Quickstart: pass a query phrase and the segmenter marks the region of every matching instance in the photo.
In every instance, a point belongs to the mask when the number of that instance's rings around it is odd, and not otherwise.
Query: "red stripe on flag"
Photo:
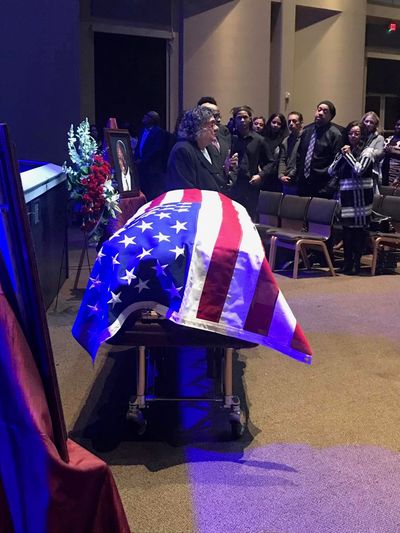
[[[236,263],[239,249],[242,238],[242,229],[237,212],[229,199],[222,195],[220,195],[222,207],[222,221],[211,259],[198,308],[197,318],[215,322],[219,321],[224,306]]]
[[[146,212],[147,211],[161,204],[166,195],[166,193],[164,193],[162,194],[150,202],[149,206],[146,208]]]
[[[202,201],[202,195],[201,190],[197,189],[185,189],[183,192],[183,196],[181,200],[181,202],[187,202],[198,203]]]
[[[267,335],[273,316],[276,302],[279,293],[279,289],[274,279],[267,260],[264,258],[261,267],[256,287],[245,323],[244,329],[262,335]]]
[[[291,343],[291,347],[296,350],[305,354],[312,355],[312,351],[310,346],[305,336],[298,323],[296,323],[296,327],[294,333]]]

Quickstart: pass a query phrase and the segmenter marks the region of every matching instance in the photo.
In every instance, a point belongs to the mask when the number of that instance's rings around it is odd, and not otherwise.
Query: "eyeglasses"
[[[213,129],[216,125],[216,121],[214,120],[212,120],[203,125],[203,128],[206,129]]]

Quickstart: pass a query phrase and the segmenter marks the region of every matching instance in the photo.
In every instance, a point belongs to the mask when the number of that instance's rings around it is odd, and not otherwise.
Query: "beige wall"
[[[272,37],[271,42],[270,85],[270,113],[275,112],[281,112],[287,115],[292,109],[292,103],[294,88],[295,27],[296,13],[296,4],[295,0],[283,0],[280,4],[275,5],[278,15],[276,22],[271,30]]]
[[[270,0],[237,0],[207,11],[203,13],[186,19],[184,26],[184,96],[183,101],[184,109],[193,106],[201,96],[211,95],[216,98],[221,109],[223,120],[227,119],[230,110],[234,105],[250,104],[257,114],[266,113],[269,106],[269,79],[270,27]]]
[[[335,122],[346,125],[350,120],[358,119],[363,112],[364,76],[364,59],[366,12],[366,0],[331,0],[318,1],[302,0],[302,5],[340,10],[341,13],[300,30],[296,32],[295,49],[295,58],[294,93],[291,107],[295,108],[302,112],[306,122],[312,121],[315,107],[319,100],[330,99],[335,103],[337,110]]]

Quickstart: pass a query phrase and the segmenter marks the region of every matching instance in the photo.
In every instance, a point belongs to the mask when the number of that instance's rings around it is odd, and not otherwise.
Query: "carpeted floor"
[[[226,413],[212,404],[157,404],[148,409],[148,429],[139,437],[125,419],[128,398],[135,385],[135,363],[133,354],[126,348],[102,347],[95,365],[70,334],[89,271],[82,272],[78,290],[72,291],[78,255],[75,240],[70,254],[71,276],[62,288],[56,310],[53,304],[47,313],[66,420],[71,437],[110,463],[133,533],[398,533],[400,529],[400,328],[396,325],[400,314],[399,273],[370,277],[367,257],[361,277],[338,276],[333,278],[323,273],[304,274],[296,281],[287,273],[276,275],[278,283],[313,348],[315,361],[309,367],[264,347],[243,351],[235,357],[235,388],[249,417],[248,428],[240,440],[232,441]],[[166,372],[197,365],[191,359],[180,355]]]

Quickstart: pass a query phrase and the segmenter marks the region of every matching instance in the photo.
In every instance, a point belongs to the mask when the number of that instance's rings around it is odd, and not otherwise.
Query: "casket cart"
[[[131,396],[126,416],[127,420],[135,424],[138,434],[142,434],[146,431],[147,425],[145,411],[151,402],[215,402],[220,404],[227,414],[233,438],[239,438],[244,432],[246,425],[246,419],[240,405],[240,400],[233,390],[233,351],[238,349],[255,347],[257,344],[207,331],[187,327],[175,324],[154,312],[143,310],[128,318],[124,326],[116,335],[107,341],[108,344],[129,346],[137,349],[137,370],[136,393]],[[173,347],[201,347],[209,349],[208,354],[212,366],[221,364],[221,372],[217,371],[214,377],[220,381],[219,385],[220,395],[213,397],[161,397],[147,394],[147,374],[146,369],[150,362],[152,350],[157,351]]]

